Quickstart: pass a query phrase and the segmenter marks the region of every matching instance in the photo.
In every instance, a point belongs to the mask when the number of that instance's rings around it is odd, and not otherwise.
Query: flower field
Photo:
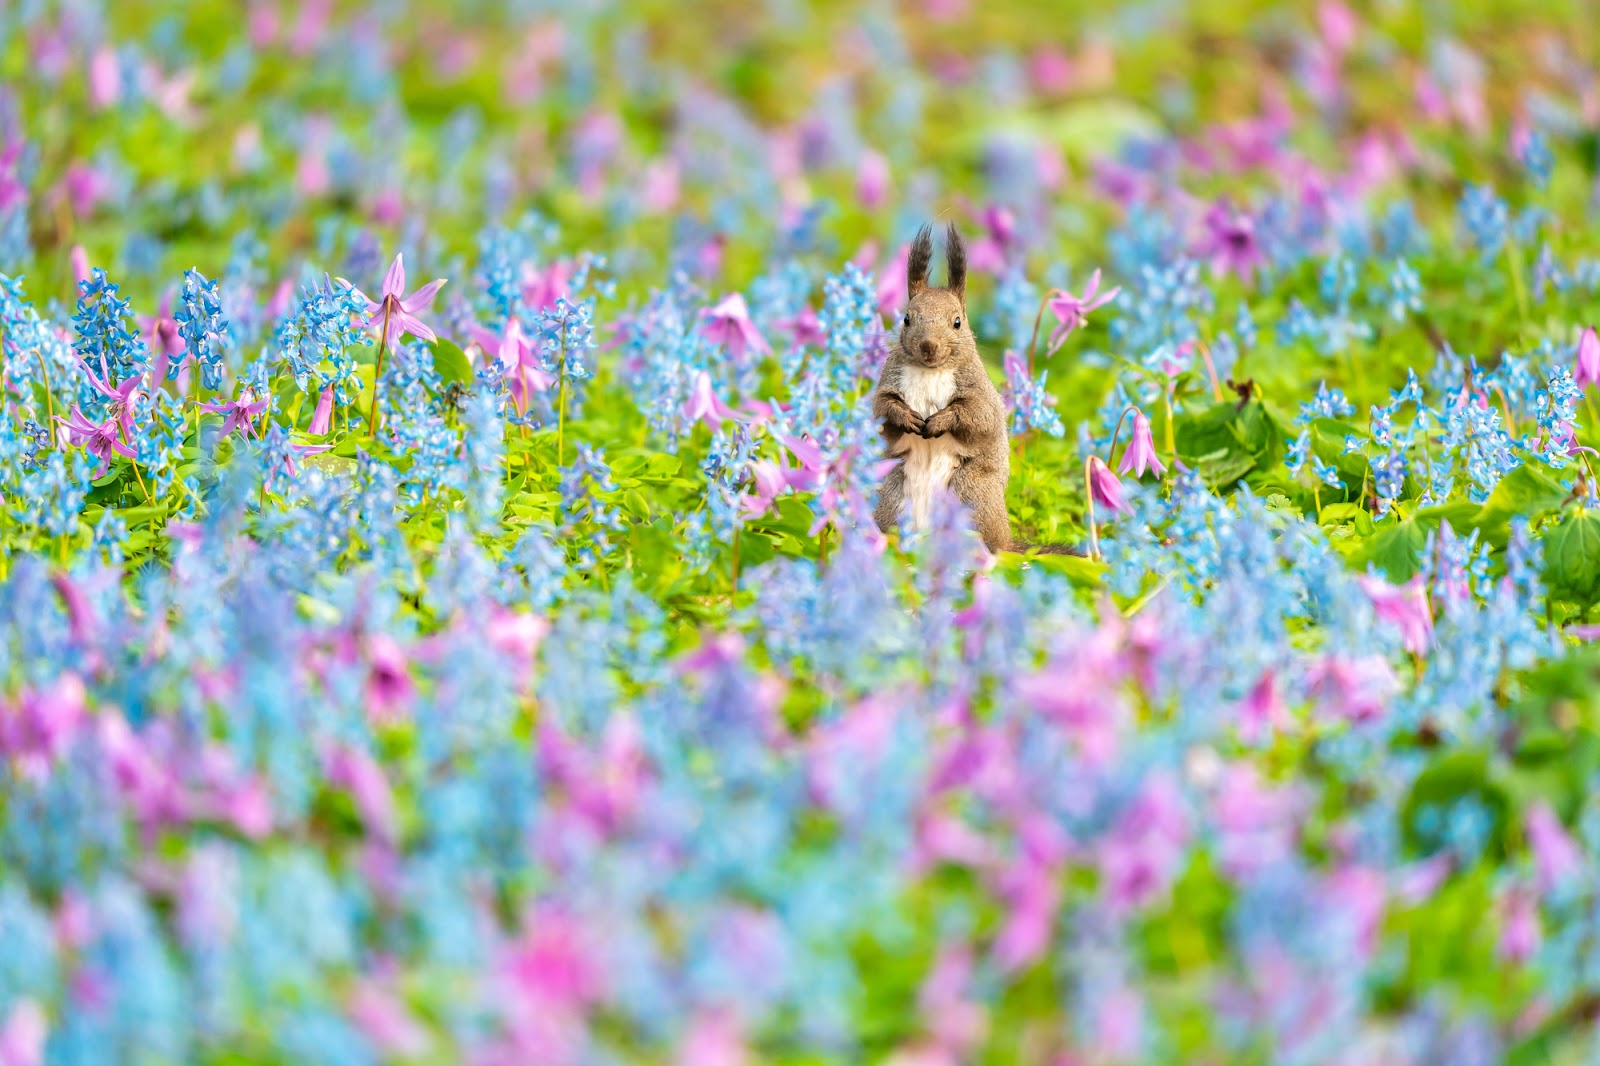
[[[1600,266],[1600,40],[1586,5],[1423,2],[827,3],[10,0],[0,24],[0,1065],[745,1064],[1579,1064],[1600,1050]],[[1007,407],[1013,551],[989,552],[958,497],[941,491],[881,529],[873,513],[890,460],[873,395],[920,287],[912,238],[926,222],[965,238],[965,328]]]

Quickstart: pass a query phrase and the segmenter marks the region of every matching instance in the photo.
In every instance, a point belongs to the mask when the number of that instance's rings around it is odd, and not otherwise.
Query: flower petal
[[[400,305],[408,312],[415,313],[428,307],[440,287],[445,284],[447,279],[436,279],[400,301]]]
[[[398,252],[384,279],[382,293],[386,297],[391,296],[398,300],[404,295],[406,276],[402,255]]]

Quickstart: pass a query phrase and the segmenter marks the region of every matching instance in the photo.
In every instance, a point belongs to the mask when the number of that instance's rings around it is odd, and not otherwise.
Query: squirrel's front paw
[[[949,408],[945,408],[926,419],[923,425],[921,434],[925,440],[944,435],[954,429],[956,424],[956,414]]]
[[[884,420],[883,427],[885,436],[892,432],[922,435],[924,430],[924,421],[908,407],[902,405],[891,408]]]

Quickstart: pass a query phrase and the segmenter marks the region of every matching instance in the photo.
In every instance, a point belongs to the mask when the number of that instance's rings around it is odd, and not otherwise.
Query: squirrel
[[[896,528],[905,508],[915,529],[927,529],[933,498],[946,487],[971,511],[976,528],[990,552],[1035,550],[1047,554],[1081,554],[1078,550],[1056,545],[1031,545],[1013,538],[1006,506],[1006,490],[1010,471],[1007,411],[982,362],[965,310],[966,252],[954,223],[947,228],[946,247],[947,281],[942,289],[927,284],[933,249],[932,228],[924,224],[910,247],[907,263],[908,302],[896,343],[882,369],[873,400],[873,418],[881,420],[887,458],[902,459],[883,479],[875,512],[876,525],[886,533]]]

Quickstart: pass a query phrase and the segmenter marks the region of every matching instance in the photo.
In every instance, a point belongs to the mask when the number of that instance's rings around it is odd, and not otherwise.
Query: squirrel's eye
[[[962,319],[958,316],[954,321],[954,329],[959,330],[961,326]]]
[[[908,313],[903,317],[903,326],[908,328],[910,324],[910,317]]]

